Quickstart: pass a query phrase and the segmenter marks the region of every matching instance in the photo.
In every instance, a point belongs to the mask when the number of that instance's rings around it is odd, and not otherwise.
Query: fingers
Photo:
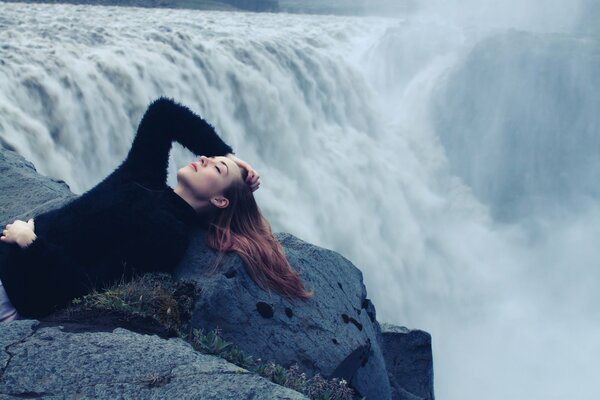
[[[34,232],[34,220],[35,219],[31,218],[26,222],[21,220],[16,220],[12,223],[7,224],[5,225],[5,229],[3,230],[2,235],[6,236],[12,232],[14,233],[22,231],[24,228],[33,230]]]
[[[246,179],[246,183],[250,183],[255,181],[257,178],[258,174],[253,170],[249,170]]]
[[[250,186],[251,190],[253,191],[257,190],[260,184],[260,177],[258,173],[254,170],[250,170],[246,179],[246,183]]]
[[[0,236],[0,241],[7,243],[14,243],[18,244],[21,248],[28,246],[36,237],[34,230],[33,232],[34,223],[33,219],[29,219],[27,222],[19,220],[15,220],[12,224],[7,224],[2,232],[2,236]]]
[[[2,231],[2,236],[0,236],[0,240],[4,242],[11,243],[15,242],[14,241],[10,235],[9,237],[9,231],[6,229]]]
[[[6,225],[4,230],[2,231],[2,235],[0,238],[0,240],[5,241],[10,241],[9,235],[12,227],[15,223],[19,222],[19,220],[15,220],[12,225],[10,223]]]
[[[246,185],[247,183],[253,192],[260,186],[260,176],[252,167],[248,162],[242,160],[231,154],[227,154],[226,156],[233,160],[240,168],[246,170],[247,174],[245,181]]]

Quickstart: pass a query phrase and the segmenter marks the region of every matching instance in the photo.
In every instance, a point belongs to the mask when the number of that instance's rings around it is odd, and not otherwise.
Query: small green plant
[[[224,358],[230,362],[239,366],[246,369],[250,369],[255,368],[256,364],[252,356],[247,354],[236,347],[234,346],[229,348],[224,356]]]
[[[195,344],[196,349],[204,353],[216,355],[219,355],[232,345],[231,343],[224,340],[214,330],[210,332],[206,335],[203,335],[201,330],[195,329],[193,331],[193,340]]]
[[[311,380],[309,387],[305,393],[312,399],[327,400],[352,400],[354,397],[354,391],[346,386],[347,382],[343,379],[333,378],[330,381],[325,379],[318,374],[316,374]]]
[[[288,370],[282,366],[272,361],[267,363],[259,365],[255,370],[259,374],[282,386],[286,383],[287,379]]]
[[[302,372],[297,364],[293,364],[293,365],[289,367],[287,374],[287,378],[284,386],[288,387],[299,392],[305,393],[308,385],[308,381],[304,372]]]
[[[254,372],[270,380],[275,383],[297,391],[306,395],[313,400],[355,400],[354,390],[348,387],[344,379],[333,378],[328,380],[317,374],[308,380],[305,374],[296,363],[287,368],[273,361],[263,361],[259,358],[255,360],[249,355],[229,342],[219,337],[220,332],[218,328],[205,335],[202,330],[193,329],[190,342],[195,349],[203,353],[219,356],[230,362],[250,371]],[[367,400],[363,396],[362,400]]]
[[[197,295],[195,286],[188,282],[174,282],[170,275],[163,273],[147,273],[127,282],[122,281],[102,291],[94,291],[82,297],[73,300],[69,312],[72,313],[76,310],[90,310],[116,312],[127,317],[139,316],[152,318],[165,328],[180,332],[182,325],[187,319],[195,297]]]

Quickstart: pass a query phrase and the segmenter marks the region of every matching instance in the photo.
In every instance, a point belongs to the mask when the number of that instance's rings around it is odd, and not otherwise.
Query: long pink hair
[[[306,300],[314,296],[314,291],[306,291],[299,275],[287,261],[283,247],[273,235],[270,223],[261,213],[255,200],[251,189],[245,182],[247,171],[241,168],[242,178],[231,184],[223,194],[229,201],[228,207],[216,211],[209,224],[207,237],[208,245],[220,253],[209,273],[215,273],[225,251],[233,251],[241,257],[251,278],[262,288],[267,291],[273,290],[290,301],[297,298]]]

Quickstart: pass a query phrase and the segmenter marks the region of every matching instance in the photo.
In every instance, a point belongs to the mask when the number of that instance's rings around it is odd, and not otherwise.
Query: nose
[[[201,156],[200,155],[199,160],[202,166],[205,166],[208,161],[209,161],[207,157],[205,156]]]

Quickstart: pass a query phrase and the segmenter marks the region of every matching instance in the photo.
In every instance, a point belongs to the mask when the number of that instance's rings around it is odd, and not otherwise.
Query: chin
[[[190,169],[189,164],[178,169],[177,174],[185,174],[193,172],[195,172],[191,167]]]
[[[178,183],[179,182],[182,180],[187,180],[186,178],[187,174],[185,168],[185,167],[178,169],[176,176],[177,178]]]

